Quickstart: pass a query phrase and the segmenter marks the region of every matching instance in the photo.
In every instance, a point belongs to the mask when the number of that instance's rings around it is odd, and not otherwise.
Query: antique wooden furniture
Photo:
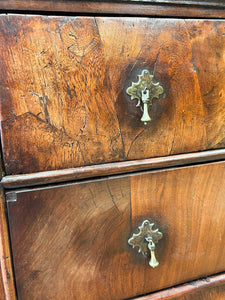
[[[4,1],[0,2],[1,13],[0,18],[0,80],[2,171],[0,202],[0,250],[1,260],[0,299],[134,299],[225,299],[225,257],[224,253],[225,233],[225,59],[225,2],[221,1],[93,1]]]

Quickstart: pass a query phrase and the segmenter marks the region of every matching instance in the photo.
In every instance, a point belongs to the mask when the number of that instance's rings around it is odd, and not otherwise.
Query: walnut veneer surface
[[[18,16],[0,16],[1,42],[0,46],[1,66],[1,129],[4,161],[6,174],[16,174],[68,168],[79,166],[109,162],[138,159],[221,148],[225,146],[225,95],[223,90],[225,78],[223,54],[225,49],[225,22],[205,20],[182,20],[119,18],[109,18]],[[136,81],[142,69],[147,69],[154,75],[156,81],[164,87],[164,98],[154,101],[151,110],[152,122],[145,127],[140,120],[142,112],[136,107],[136,101],[131,101],[126,93],[126,89],[132,81]]]
[[[168,0],[138,1],[123,0],[119,1],[1,0],[0,8],[0,105],[2,162],[0,192],[0,300],[60,299],[90,300],[155,299],[223,300],[225,292],[225,258],[224,253],[225,231],[225,161],[225,65],[224,61],[225,45],[225,1]],[[131,101],[126,92],[132,81],[136,82],[143,69],[147,69],[164,88],[164,93],[160,99],[153,100],[153,104],[149,111],[152,120],[146,127],[140,120],[142,113],[136,106],[137,100]],[[144,256],[127,244],[128,240],[145,218],[149,219],[164,235],[156,247],[156,256],[160,264],[155,270],[148,265],[150,255]]]
[[[225,162],[206,165],[132,175],[115,178],[98,180],[55,187],[26,191],[16,191],[7,193],[10,231],[18,295],[20,299],[121,299],[135,296],[175,285],[187,281],[223,271],[225,264],[225,257],[223,253],[225,234],[225,204],[224,199],[225,187],[224,183],[225,171]],[[129,246],[127,242],[132,233],[136,231],[137,226],[145,219],[149,219],[164,235],[163,239],[159,241],[156,252],[160,265],[155,269],[149,267],[148,259]]]
[[[8,229],[6,217],[5,204],[5,198],[2,187],[0,184],[0,300],[9,300],[7,299],[14,300],[15,298],[15,294],[14,277],[12,269],[10,244],[8,233]]]
[[[97,1],[91,0],[87,1],[73,0],[28,0],[30,1],[22,0],[0,0],[0,9],[8,12],[17,10],[19,12],[31,12],[31,13],[39,11],[43,13],[53,14],[59,12],[63,15],[65,13],[74,14],[80,13],[100,15],[101,14],[127,15],[144,16],[186,17],[209,18],[225,18],[224,4],[224,0],[212,1],[202,0],[204,1],[184,0],[179,1],[174,0],[168,1],[134,1],[130,0],[114,1],[110,0],[102,1]]]

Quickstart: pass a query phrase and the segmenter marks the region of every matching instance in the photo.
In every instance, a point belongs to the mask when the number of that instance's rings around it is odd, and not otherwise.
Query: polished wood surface
[[[2,139],[4,160],[7,175],[69,168],[80,166],[169,155],[211,149],[223,148],[225,144],[225,112],[224,108],[225,98],[223,91],[225,79],[223,55],[225,47],[224,30],[224,21],[202,21],[131,18],[93,18],[22,16],[9,15],[0,17],[1,88],[0,92],[1,100]],[[151,111],[152,122],[145,127],[140,120],[141,112],[125,93],[126,89],[144,68],[148,68],[165,89],[164,98],[154,101]]]
[[[11,255],[9,243],[8,228],[6,221],[5,208],[5,197],[3,192],[2,185],[0,185],[0,300],[16,300],[15,290],[14,283],[14,279],[12,270]]]
[[[223,0],[213,0],[215,1],[209,0],[119,0],[119,2],[130,2],[130,3],[134,2],[138,2],[148,4],[156,3],[157,4],[167,4],[186,5],[196,5],[201,6],[201,5],[205,6],[209,5],[210,6],[218,6],[225,7],[225,1]],[[107,2],[107,0],[102,0],[104,1],[102,2]],[[112,0],[108,0],[108,2],[110,1],[114,2]]]
[[[83,182],[61,186],[26,190],[17,190],[7,193],[8,211],[16,280],[19,299],[122,299],[144,294],[212,274],[224,271],[225,267],[224,247],[225,231],[225,209],[224,192],[225,162],[182,168],[150,172]],[[148,258],[138,253],[137,249],[132,249],[126,242],[145,218],[154,223],[165,236],[159,242],[156,248],[156,255],[160,263],[159,267],[153,269],[148,266]]]
[[[212,18],[225,18],[224,1],[197,1],[190,3],[186,1],[181,1],[175,5],[176,0],[172,4],[168,1],[164,1],[155,3],[147,2],[149,3],[138,1],[124,1],[120,2],[116,1],[88,1],[54,0],[28,0],[30,1],[22,0],[0,0],[0,10],[5,11],[13,11],[17,10],[17,13],[26,13],[28,12],[33,13],[38,11],[44,14],[48,13],[53,14],[59,12],[63,13],[76,14],[82,13],[99,15],[100,14],[124,15],[147,16],[183,17]]]
[[[2,273],[1,268],[0,269],[0,299],[3,300],[4,300],[4,294],[5,294],[4,290],[3,281],[1,273]]]
[[[225,274],[220,274],[222,275],[218,275],[191,282],[186,284],[159,292],[155,293],[142,297],[137,298],[137,300],[225,300]]]
[[[213,7],[220,7],[224,8],[225,6],[225,1],[223,0],[213,0],[215,1],[209,0],[115,0],[100,0],[96,1],[94,0],[91,2],[95,3],[105,3],[103,4],[112,3],[116,3],[117,5],[120,3],[131,3],[129,4],[141,3],[147,5],[157,4],[161,4],[168,5],[168,4],[173,5],[185,5],[194,6],[194,5],[206,7],[208,6]],[[43,2],[40,0],[32,0],[27,3],[31,6],[35,3],[40,5]],[[11,1],[13,0],[7,2],[12,5],[13,4],[15,5],[20,2],[24,3],[27,2],[23,0],[19,1],[17,0]],[[86,0],[82,0],[83,6],[87,5],[91,1]],[[51,2],[55,4],[63,2],[59,0],[52,0]],[[73,5],[80,1],[78,0],[72,0],[70,1]],[[6,0],[1,0],[1,5],[3,5],[5,1]]]
[[[148,170],[161,169],[166,167],[170,167],[186,165],[223,160],[225,159],[225,149],[218,149],[220,150],[215,150],[179,155],[174,155],[163,157],[148,159],[114,163],[97,165],[82,167],[60,170],[35,173],[18,175],[4,176],[1,182],[5,189],[13,189],[23,187],[42,185],[78,180],[88,178],[94,178],[111,175],[122,174],[140,171]]]

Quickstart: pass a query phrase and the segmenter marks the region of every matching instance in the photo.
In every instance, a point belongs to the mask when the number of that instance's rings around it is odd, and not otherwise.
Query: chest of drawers
[[[129,299],[137,297],[144,299],[222,299],[225,295],[225,258],[224,254],[225,228],[225,207],[224,203],[225,181],[225,98],[224,94],[225,72],[224,54],[225,48],[225,14],[223,2],[172,1],[168,2],[140,1],[101,2],[75,1],[56,1],[52,9],[52,1],[10,2],[2,1],[0,6],[3,10],[0,18],[1,138],[3,175],[1,183],[1,273],[0,290],[3,299]]]

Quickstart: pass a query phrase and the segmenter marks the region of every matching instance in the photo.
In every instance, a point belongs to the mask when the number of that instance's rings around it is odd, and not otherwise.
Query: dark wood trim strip
[[[204,289],[219,287],[223,286],[224,288],[224,294],[225,292],[225,274],[222,274],[214,276],[205,278],[204,279],[198,280],[185,284],[165,290],[145,296],[137,298],[135,299],[140,300],[169,300],[176,299],[176,300],[180,299],[179,296],[183,299],[196,299],[195,294],[203,290]],[[220,299],[224,299],[222,294]],[[210,297],[206,299],[214,299]],[[207,296],[207,291],[206,294]]]
[[[104,176],[127,173],[138,171],[159,169],[167,167],[179,166],[192,164],[197,163],[217,161],[225,159],[225,149],[219,149],[221,150],[216,150],[193,153],[176,155],[171,156],[154,158],[139,160],[120,162],[89,166],[67,169],[52,171],[48,171],[28,174],[20,175],[11,175],[3,177],[1,183],[5,189],[19,188],[21,187],[43,185],[62,182],[84,179],[85,178],[94,178]]]
[[[72,15],[77,14],[98,14],[124,15],[147,16],[176,17],[201,18],[225,18],[225,13],[224,6],[217,5],[209,6],[212,4],[195,6],[195,3],[188,5],[184,3],[186,5],[177,5],[149,3],[128,3],[88,1],[77,1],[65,0],[67,1],[60,0],[56,1],[48,0],[42,0],[38,1],[34,0],[29,1],[21,0],[2,0],[0,3],[0,10],[7,12],[13,12],[20,13],[18,12],[24,13],[33,12],[42,14],[54,14],[59,13],[63,14],[68,13]]]
[[[151,4],[153,3],[158,4],[162,4],[181,5],[191,5],[204,6],[202,7],[208,6],[225,7],[225,3],[220,0],[200,0],[202,1],[196,0],[120,0],[121,2],[134,3],[134,2],[139,3]],[[108,3],[109,2],[113,0],[108,0]],[[107,2],[107,0],[106,1],[104,2]]]
[[[0,184],[0,279],[2,279],[4,292],[4,295],[0,295],[0,299],[15,300],[16,300],[16,296],[14,283],[14,279],[13,275],[11,257],[9,239],[8,232],[8,228],[6,220],[5,209],[5,198],[2,186]]]

